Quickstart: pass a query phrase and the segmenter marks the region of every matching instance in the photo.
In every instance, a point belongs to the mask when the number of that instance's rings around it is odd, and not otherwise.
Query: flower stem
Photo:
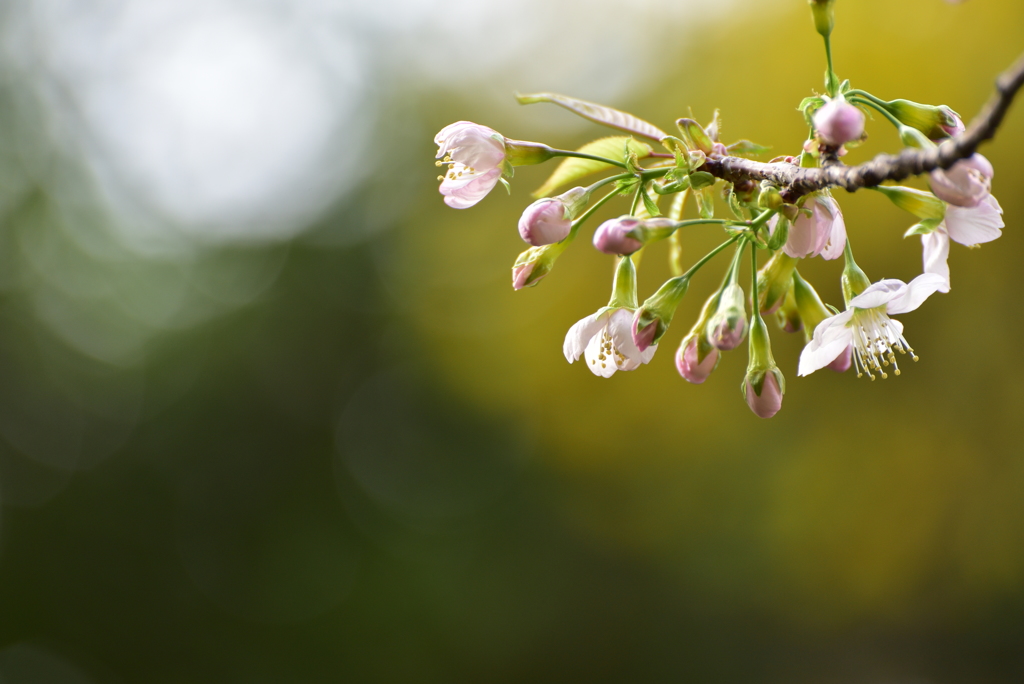
[[[860,91],[850,91],[859,93],[847,99],[853,102],[869,106],[881,113],[886,118],[898,129],[903,127],[903,124],[897,119],[880,104],[875,97],[862,97],[867,94]]]
[[[607,158],[580,152],[556,149],[552,149],[552,156],[571,157],[590,160],[597,161],[622,168],[626,168],[626,163]]]
[[[692,277],[696,272],[715,256],[726,248],[740,239],[740,235],[735,235],[725,242],[718,246],[698,261],[680,277],[688,279]]]
[[[830,91],[832,90],[832,86],[838,84],[838,79],[835,75],[833,67],[833,61],[830,34],[827,34],[823,36],[825,47],[827,63],[828,75],[827,79]],[[829,97],[835,97],[836,92],[829,92]]]

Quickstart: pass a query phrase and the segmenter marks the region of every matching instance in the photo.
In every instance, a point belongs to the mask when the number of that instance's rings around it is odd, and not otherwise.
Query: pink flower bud
[[[754,414],[761,418],[769,418],[773,416],[780,410],[783,396],[774,373],[769,372],[765,374],[760,396],[757,395],[749,377],[745,380],[745,394],[747,403]]]
[[[957,113],[947,107],[942,107],[946,114],[954,120],[952,125],[941,124],[940,128],[953,138],[965,132],[966,128],[962,120]]]
[[[852,361],[852,346],[847,346],[845,350],[838,355],[833,361],[829,363],[826,367],[836,372],[841,373],[845,372],[851,367]]]
[[[563,202],[554,198],[547,198],[536,201],[525,210],[520,219],[518,226],[520,234],[524,241],[534,246],[538,246],[560,242],[569,234],[571,227],[571,221],[566,215],[566,208]]]
[[[822,140],[830,146],[837,147],[860,138],[864,130],[865,115],[858,108],[842,99],[838,98],[829,101],[817,111],[813,117],[814,126]]]
[[[702,361],[698,362],[698,349],[699,339],[696,335],[686,338],[677,351],[675,358],[677,370],[684,379],[693,384],[701,384],[707,379],[718,363],[719,353],[717,349],[712,348]]]
[[[641,220],[628,216],[624,216],[619,218],[606,221],[595,231],[593,242],[595,247],[602,252],[613,255],[629,255],[639,250],[644,245],[641,241],[629,234],[641,226]]]
[[[742,341],[744,336],[746,322],[744,317],[733,321],[726,319],[719,319],[714,326],[709,328],[709,342],[719,350],[726,351],[736,348]]]
[[[726,351],[736,348],[742,341],[746,332],[746,319],[743,290],[739,285],[733,284],[724,289],[720,298],[718,309],[708,322],[708,342],[719,350]]]
[[[641,329],[638,329],[639,319],[639,310],[633,319],[632,328],[632,338],[639,351],[643,352],[653,344],[655,335],[657,334],[658,326],[658,319],[653,320]]]
[[[534,261],[514,266],[512,275],[513,279],[513,286],[514,290],[519,290],[525,288],[530,277],[534,269],[535,263]]]
[[[936,169],[930,173],[930,183],[933,193],[942,200],[952,205],[971,208],[976,207],[989,196],[993,174],[993,168],[988,160],[980,154],[973,154],[972,156],[957,162],[947,170]]]

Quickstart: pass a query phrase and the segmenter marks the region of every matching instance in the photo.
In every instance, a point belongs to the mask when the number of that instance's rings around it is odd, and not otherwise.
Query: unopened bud
[[[529,205],[520,218],[518,226],[522,239],[531,245],[538,246],[559,242],[567,236],[571,229],[571,220],[568,218],[565,205],[559,200],[552,198],[544,198]]]
[[[689,278],[685,276],[679,276],[666,281],[656,293],[643,302],[634,315],[632,330],[633,341],[641,352],[651,346],[656,345],[667,330],[678,306],[688,289]]]
[[[958,114],[946,105],[934,106],[921,104],[906,100],[899,99],[882,104],[883,108],[903,124],[919,131],[932,140],[939,140],[958,135],[965,130],[963,123]]]
[[[814,126],[823,142],[833,147],[837,147],[861,138],[864,131],[865,116],[861,110],[840,96],[831,100],[816,111],[813,117]]]
[[[759,310],[764,314],[771,314],[778,310],[791,286],[793,273],[799,259],[790,256],[784,252],[778,251],[758,273]]]
[[[809,0],[810,5],[816,29],[818,33],[825,37],[830,35],[834,26],[834,12],[833,8],[834,0]]]
[[[677,119],[677,125],[689,149],[698,149],[706,155],[712,153],[713,149],[713,140],[697,122],[692,119],[686,118]]]
[[[747,373],[741,386],[741,390],[749,407],[759,418],[770,418],[780,410],[785,389],[785,381],[772,356],[769,336],[763,320],[756,316],[751,327]]]
[[[550,272],[557,258],[566,246],[556,243],[537,247],[532,247],[520,254],[513,267],[512,272],[513,288],[517,290],[534,286]]]
[[[676,352],[675,361],[678,372],[684,379],[693,384],[702,384],[716,367],[720,358],[719,351],[706,342],[705,336],[699,331],[691,333],[685,338]]]
[[[769,183],[762,182],[761,191],[758,200],[758,206],[762,209],[771,209],[776,210],[780,208],[784,202],[778,187]]]
[[[773,417],[781,408],[784,393],[777,376],[782,373],[776,368],[774,373],[749,374],[744,380],[744,395],[748,406],[755,415],[765,419]],[[758,387],[758,380],[760,380],[760,387]]]
[[[618,218],[606,221],[599,226],[594,235],[593,244],[598,250],[607,254],[618,255],[630,255],[642,248],[644,243],[638,238],[642,231],[640,219],[629,216],[623,216]]]
[[[571,229],[571,221],[585,204],[589,195],[585,188],[576,187],[557,197],[540,199],[530,205],[521,216],[518,226],[521,237],[529,244],[539,246],[559,242],[567,237]]]
[[[781,306],[776,313],[776,319],[780,328],[787,333],[794,333],[800,331],[803,327],[803,321],[800,315],[795,299],[794,290],[791,279],[791,283],[784,298]]]
[[[725,351],[733,349],[741,343],[746,332],[746,318],[743,289],[737,284],[733,283],[724,288],[720,296],[717,309],[708,321],[708,341],[719,350]]]

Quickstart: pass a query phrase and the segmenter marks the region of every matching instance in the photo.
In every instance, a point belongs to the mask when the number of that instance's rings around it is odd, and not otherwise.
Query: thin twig
[[[972,155],[981,143],[993,138],[1017,92],[1024,86],[1024,54],[1016,62],[996,79],[996,90],[962,135],[946,140],[931,149],[906,148],[897,155],[881,154],[869,161],[856,166],[845,166],[838,162],[822,168],[801,168],[789,163],[766,163],[730,156],[709,158],[701,169],[733,183],[746,180],[760,181],[767,180],[780,187],[785,201],[792,202],[808,193],[830,187],[839,187],[851,192],[866,187],[876,186],[887,180],[899,181],[910,176],[923,174],[938,168],[948,168],[958,161]]]

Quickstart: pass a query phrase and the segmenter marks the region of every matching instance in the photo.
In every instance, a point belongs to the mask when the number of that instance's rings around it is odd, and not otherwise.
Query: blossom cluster
[[[900,375],[899,356],[918,359],[894,316],[918,309],[933,293],[950,291],[949,242],[973,247],[1000,237],[1003,211],[991,191],[993,166],[979,153],[929,173],[929,190],[886,184],[872,188],[917,220],[905,234],[921,236],[923,273],[906,283],[892,278],[872,282],[858,265],[839,202],[828,187],[801,195],[767,181],[716,177],[709,162],[760,155],[767,149],[744,140],[723,145],[719,112],[706,126],[686,117],[677,121],[678,135],[669,134],[632,114],[561,95],[521,95],[521,102],[551,102],[628,134],[601,138],[577,150],[559,150],[543,144],[508,139],[488,127],[464,121],[445,126],[437,136],[440,191],[449,207],[465,209],[481,201],[499,182],[508,183],[515,167],[561,157],[563,161],[519,219],[519,234],[530,246],[513,265],[513,287],[517,290],[538,285],[589,219],[610,199],[630,198],[629,213],[601,222],[592,233],[595,249],[616,259],[610,302],[570,327],[562,349],[570,364],[581,358],[596,376],[608,378],[618,371],[632,371],[651,361],[695,275],[723,251],[733,252],[719,285],[674,353],[675,365],[682,378],[696,385],[708,380],[724,354],[747,342],[748,362],[740,391],[751,410],[762,419],[780,410],[787,383],[773,357],[765,317],[774,317],[782,331],[805,334],[796,374],[804,376],[824,368],[871,378]],[[921,148],[964,134],[966,127],[953,109],[902,100],[885,101],[836,78],[829,63],[825,94],[810,96],[800,107],[813,133],[796,156],[775,157],[770,163],[809,167],[835,163],[865,137],[865,111],[872,111],[896,127],[905,145]],[[635,256],[652,243],[668,240],[674,275],[644,301],[638,299]],[[798,270],[802,260],[844,260],[840,279],[845,306],[828,308]],[[682,227],[699,226],[722,233],[723,243],[685,270],[679,260]],[[827,40],[832,29],[831,1],[810,0],[817,28]],[[556,195],[554,191],[599,171],[613,174]],[[697,218],[682,219],[689,202],[695,203]],[[729,216],[717,216],[724,199]]]

